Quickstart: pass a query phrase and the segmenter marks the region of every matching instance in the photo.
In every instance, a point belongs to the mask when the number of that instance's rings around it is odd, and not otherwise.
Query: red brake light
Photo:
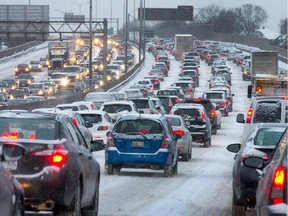
[[[165,135],[163,140],[160,146],[160,148],[168,148],[170,144],[170,141],[168,137],[166,136],[168,135]]]
[[[284,100],[288,100],[288,96],[283,96],[282,99]]]
[[[203,122],[207,122],[206,121],[204,112],[201,112],[201,117]]]
[[[263,89],[260,85],[258,88],[257,86],[257,93],[261,93]]]
[[[272,204],[276,204],[283,203],[284,201],[284,190],[286,179],[287,172],[285,168],[281,166],[278,166],[274,173],[273,180],[273,186],[271,192],[271,202]]]
[[[194,91],[192,89],[188,89],[187,92],[192,93]]]
[[[75,118],[72,118],[72,121],[75,126],[78,127],[78,124]]]
[[[173,129],[174,134],[178,134],[182,136],[185,136],[185,132],[183,130],[179,129],[175,129],[174,131]]]
[[[250,108],[247,112],[246,124],[247,123],[251,123],[251,119],[253,114],[253,110],[251,109]]]
[[[18,139],[19,137],[18,131],[12,131],[10,134],[10,138],[13,139]]]
[[[32,153],[33,156],[40,156],[44,158],[49,162],[51,166],[55,166],[60,167],[66,163],[68,158],[68,151],[64,149],[63,150],[61,146],[60,149],[46,150]]]
[[[107,142],[107,146],[110,147],[115,147],[115,141],[114,143],[113,133],[111,132],[108,137]]]
[[[178,103],[179,100],[177,99],[179,98],[175,98],[175,103]]]
[[[212,117],[216,116],[216,114],[215,110],[211,110],[210,113],[211,118]]]

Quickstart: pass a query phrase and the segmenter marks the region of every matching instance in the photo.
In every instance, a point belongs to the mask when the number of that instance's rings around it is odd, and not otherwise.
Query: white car
[[[68,103],[66,104],[59,104],[55,106],[56,110],[67,110],[72,111],[87,110],[89,109],[89,106],[86,104],[78,104]]]
[[[149,94],[153,94],[154,93],[154,89],[152,81],[149,79],[140,79],[142,80],[138,80],[137,84],[144,85],[146,86]]]
[[[88,122],[92,123],[93,125],[93,127],[88,128],[92,134],[93,138],[92,140],[95,141],[100,141],[104,143],[106,146],[107,142],[107,132],[108,132],[112,131],[113,125],[112,121],[108,114],[104,111],[96,110],[80,110],[82,111],[77,111],[82,117],[84,119],[85,123]]]
[[[107,102],[103,103],[100,109],[102,111],[104,111],[108,113],[108,114],[114,123],[120,115],[122,114],[133,113],[138,113],[138,111],[135,105],[132,101],[114,101],[112,102]]]
[[[88,101],[76,101],[71,104],[81,105],[88,106],[86,107],[90,110],[97,110],[93,103],[94,102]]]

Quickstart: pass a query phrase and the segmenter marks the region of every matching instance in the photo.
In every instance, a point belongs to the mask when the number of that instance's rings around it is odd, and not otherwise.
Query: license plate
[[[144,142],[142,141],[132,141],[132,147],[144,147]]]
[[[17,168],[17,161],[6,161],[2,162],[2,163],[5,169],[10,170],[16,170]]]
[[[190,125],[190,121],[186,121],[186,125],[189,126]]]

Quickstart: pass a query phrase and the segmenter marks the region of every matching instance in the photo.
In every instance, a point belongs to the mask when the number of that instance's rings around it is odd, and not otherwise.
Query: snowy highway
[[[226,146],[231,143],[240,142],[243,128],[242,124],[236,123],[236,117],[237,113],[241,112],[245,113],[250,104],[250,100],[246,98],[246,91],[249,82],[242,81],[241,69],[232,63],[228,62],[232,72],[232,92],[235,94],[234,99],[234,111],[230,113],[228,117],[222,117],[222,128],[218,130],[217,135],[212,136],[212,145],[208,148],[204,148],[201,144],[193,143],[192,158],[189,162],[179,161],[178,166],[178,174],[170,178],[165,178],[162,171],[143,170],[133,169],[121,169],[120,174],[109,176],[104,174],[104,151],[97,152],[95,155],[101,166],[102,170],[101,175],[99,216],[124,216],[128,215],[151,216],[202,216],[211,215],[220,216],[231,215],[232,191],[232,168],[234,161],[234,154],[227,151]],[[196,90],[195,94],[197,97],[202,95],[203,91],[208,90],[208,80],[211,75],[211,67],[209,67],[203,62],[200,63],[200,85]],[[171,67],[169,74],[161,84],[161,88],[168,86],[178,79],[178,75],[180,72],[180,64],[170,55],[171,63]],[[145,64],[135,79],[120,90],[123,91],[140,79],[147,75],[155,61],[151,54],[147,54]],[[246,215],[254,215],[254,211],[250,211]]]

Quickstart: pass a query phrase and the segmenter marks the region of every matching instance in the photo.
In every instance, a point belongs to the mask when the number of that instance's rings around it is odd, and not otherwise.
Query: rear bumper
[[[167,149],[159,149],[157,152],[153,153],[127,153],[121,152],[115,147],[108,147],[105,152],[105,157],[106,163],[116,165],[121,165],[123,166],[128,165],[136,168],[140,165],[146,165],[148,166],[153,165],[157,165],[164,166],[168,164],[172,164],[172,159],[170,162],[169,159],[170,157],[168,156],[172,153]]]

